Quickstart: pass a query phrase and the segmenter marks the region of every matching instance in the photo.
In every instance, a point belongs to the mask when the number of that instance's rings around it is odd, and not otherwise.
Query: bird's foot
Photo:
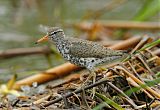
[[[90,72],[90,74],[88,74],[88,76],[86,80],[82,83],[82,86],[87,85],[85,84],[92,82],[89,80],[92,80],[93,84],[96,82],[96,73],[94,72]],[[91,96],[92,98],[93,99],[95,95],[96,89],[97,88],[93,87]],[[83,76],[80,76],[80,79],[85,79],[84,78]],[[84,80],[80,80],[82,81]],[[82,73],[82,75],[83,75],[83,74]],[[85,75],[86,75],[86,74],[85,73]]]
[[[80,76],[80,81],[84,82],[81,84],[84,85],[88,82],[89,78],[88,79],[89,75],[89,74],[85,72],[86,73],[82,73]]]
[[[90,74],[93,75],[93,85],[96,81],[96,74],[97,73],[93,72]],[[92,92],[92,100],[94,98],[96,91],[96,87],[93,87]]]
[[[92,82],[95,83],[96,79],[96,73],[95,72],[92,72],[88,73],[83,73],[80,75],[80,79],[83,83],[84,84],[91,83]],[[92,80],[93,81],[91,81],[91,80]]]

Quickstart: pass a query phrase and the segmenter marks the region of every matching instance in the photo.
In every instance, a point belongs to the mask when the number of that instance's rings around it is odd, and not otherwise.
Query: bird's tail
[[[132,49],[130,48],[126,50],[117,50],[123,53],[129,54],[130,53]]]

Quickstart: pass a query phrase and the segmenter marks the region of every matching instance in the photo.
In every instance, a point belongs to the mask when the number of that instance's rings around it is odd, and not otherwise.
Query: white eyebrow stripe
[[[56,34],[58,32],[63,32],[63,30],[61,29],[54,31],[49,34],[51,35]]]

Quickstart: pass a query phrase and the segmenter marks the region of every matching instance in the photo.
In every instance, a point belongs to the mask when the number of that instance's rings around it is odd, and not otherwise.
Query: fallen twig
[[[54,88],[58,87],[71,82],[74,81],[75,81],[80,79],[80,74],[72,74],[63,79],[64,81],[61,82],[55,85],[49,85],[49,88],[53,89]]]
[[[132,105],[133,108],[134,106],[134,109],[137,109],[137,105],[134,103],[132,99],[131,99],[122,91],[110,82],[107,82],[107,84],[115,90],[126,98],[126,101]]]
[[[145,83],[140,80],[137,78],[132,74],[131,75],[131,71],[130,73],[129,70],[123,65],[119,66],[115,66],[116,69],[118,69],[122,70],[130,77],[137,83],[140,85],[144,85],[145,85],[145,86],[144,90],[145,89],[153,95],[158,98],[160,98],[160,94],[155,91],[146,85],[145,84]]]
[[[147,67],[147,69],[150,73],[151,74],[153,75],[154,74],[151,69],[150,69],[146,63],[145,59],[144,61],[143,58],[139,55],[137,55],[137,57],[145,67],[146,69]]]
[[[144,43],[145,45],[148,40],[149,40],[149,36],[146,35],[144,36],[143,37],[141,40],[131,52],[132,55],[136,50],[137,50],[141,48],[143,45],[144,47]]]
[[[155,107],[159,105],[160,105],[160,102],[157,101],[153,103],[149,106],[151,107]],[[146,107],[146,104],[142,104],[144,105],[138,106],[138,110],[139,109]],[[157,110],[159,109],[154,109]]]
[[[48,95],[38,100],[33,102],[34,105],[37,105],[41,103],[46,101],[47,99],[51,97],[51,95]]]
[[[156,56],[160,56],[160,49],[158,49],[154,51],[153,54],[158,55]]]
[[[74,93],[76,94],[82,92],[84,90],[90,89],[101,84],[103,84],[108,81],[108,79],[105,79],[101,80],[97,82],[96,82],[93,84],[86,86],[82,88],[80,88],[74,91],[75,92],[70,92],[64,95],[63,97],[67,97],[66,98],[71,96],[75,94]],[[58,98],[47,103],[42,106],[45,107],[46,107],[57,102],[61,101],[63,99],[62,96]]]
[[[132,78],[128,77],[127,80],[132,86],[139,88],[141,86],[136,83],[138,82],[135,82]],[[142,89],[148,96],[149,97],[152,99],[154,99],[154,97],[148,92],[146,90],[142,88]],[[141,90],[141,89],[140,88],[140,90]]]

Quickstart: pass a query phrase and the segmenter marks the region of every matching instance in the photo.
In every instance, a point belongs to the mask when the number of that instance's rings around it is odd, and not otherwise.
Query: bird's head
[[[36,41],[36,43],[39,43],[44,41],[53,40],[60,39],[58,38],[64,37],[64,33],[62,29],[58,27],[51,27],[47,29],[47,34],[43,37]]]

